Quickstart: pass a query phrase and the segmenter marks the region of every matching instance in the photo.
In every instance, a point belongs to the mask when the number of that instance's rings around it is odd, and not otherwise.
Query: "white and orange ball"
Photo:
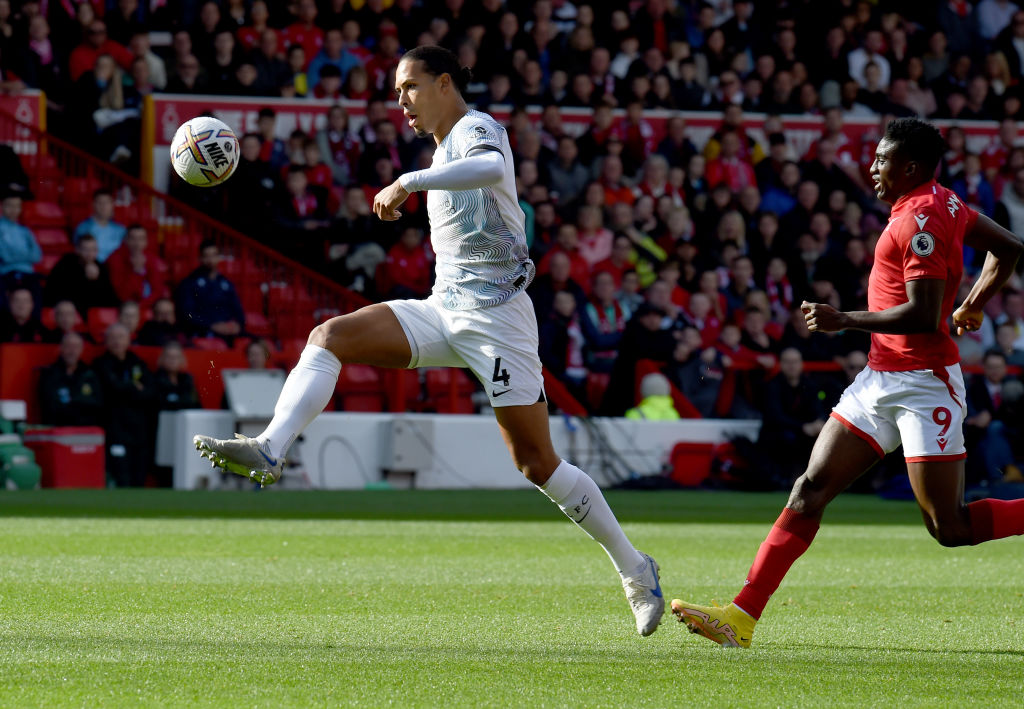
[[[185,181],[192,185],[204,187],[220,184],[229,178],[237,167],[240,156],[239,142],[233,131],[227,124],[213,117],[201,116],[185,122],[178,128],[170,147],[170,157],[175,172]]]

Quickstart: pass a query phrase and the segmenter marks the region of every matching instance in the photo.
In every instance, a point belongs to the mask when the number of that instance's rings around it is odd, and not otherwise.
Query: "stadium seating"
[[[477,388],[476,383],[466,374],[465,370],[450,368],[428,368],[425,372],[425,408],[440,413],[458,413],[467,414],[476,412],[471,396]]]

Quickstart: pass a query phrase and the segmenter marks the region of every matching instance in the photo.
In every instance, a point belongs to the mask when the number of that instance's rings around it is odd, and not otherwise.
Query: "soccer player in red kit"
[[[936,127],[917,119],[905,118],[891,121],[878,145],[870,171],[878,198],[892,205],[890,219],[878,242],[869,283],[868,312],[841,312],[825,304],[802,303],[809,330],[824,333],[856,328],[872,333],[868,365],[845,391],[815,443],[806,471],[795,483],[789,501],[757,553],[742,590],[727,607],[705,607],[674,599],[671,610],[690,630],[723,645],[749,647],[756,621],[793,563],[810,547],[827,504],[886,454],[903,444],[910,481],[929,533],[943,546],[963,546],[1024,533],[1024,500],[983,499],[966,505],[963,498],[965,449],[962,427],[965,410],[965,392],[957,348],[950,335],[950,315],[958,334],[981,327],[984,305],[1006,283],[1024,249],[1022,240],[964,204],[953,192],[932,179],[946,145]],[[962,274],[963,244],[988,252],[982,271],[962,305],[954,311],[954,302]]]

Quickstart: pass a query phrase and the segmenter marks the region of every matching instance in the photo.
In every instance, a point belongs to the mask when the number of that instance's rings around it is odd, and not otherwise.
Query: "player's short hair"
[[[113,198],[113,193],[110,189],[101,187],[95,190],[92,196],[93,200],[94,200],[102,196],[105,196]]]
[[[451,50],[435,45],[423,45],[406,52],[402,57],[402,61],[421,61],[425,72],[435,77],[445,74],[449,75],[459,92],[463,93],[472,78],[472,71],[467,67],[461,66],[457,57]]]
[[[897,150],[910,160],[919,163],[924,168],[926,173],[930,174],[934,171],[946,149],[946,143],[940,132],[934,125],[916,118],[898,118],[888,122],[883,138],[897,145]]]
[[[198,252],[200,256],[204,253],[203,252],[210,248],[215,248],[219,249],[218,243],[212,238],[203,239],[198,248]]]

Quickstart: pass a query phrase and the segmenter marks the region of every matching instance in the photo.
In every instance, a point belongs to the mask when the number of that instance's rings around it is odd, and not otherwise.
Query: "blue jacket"
[[[96,239],[99,249],[97,260],[104,263],[110,255],[120,247],[126,233],[126,227],[113,221],[104,226],[98,224],[93,217],[89,217],[76,227],[73,240],[77,243],[78,239],[85,234],[90,234]]]
[[[319,82],[321,69],[327,65],[333,65],[337,67],[341,73],[342,84],[346,80],[349,73],[352,69],[361,64],[358,58],[353,54],[348,51],[343,49],[339,60],[331,60],[323,49],[311,61],[307,70],[307,79],[310,92]]]
[[[198,336],[205,336],[211,333],[210,326],[219,322],[236,321],[244,327],[245,318],[243,308],[234,286],[226,277],[219,273],[211,279],[207,270],[200,266],[179,284],[177,292],[177,304],[181,321]]]
[[[33,273],[35,264],[42,260],[42,252],[31,230],[4,217],[0,217],[0,275],[14,272]]]

